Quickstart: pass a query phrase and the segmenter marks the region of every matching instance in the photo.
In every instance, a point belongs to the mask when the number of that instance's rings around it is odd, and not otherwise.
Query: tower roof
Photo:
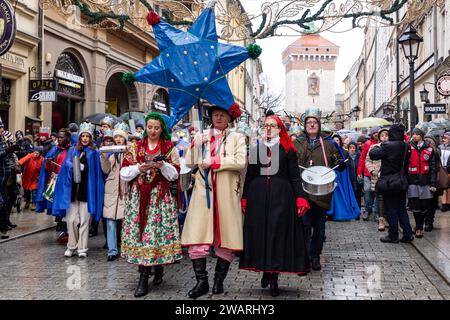
[[[303,35],[298,39],[290,45],[289,44],[288,48],[293,47],[333,47],[338,48],[340,47],[326,39],[320,35]]]

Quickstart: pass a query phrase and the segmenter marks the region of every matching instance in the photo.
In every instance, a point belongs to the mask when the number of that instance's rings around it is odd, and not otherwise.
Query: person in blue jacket
[[[63,164],[62,165],[56,182],[54,196],[54,205],[55,213],[67,211],[66,219],[69,236],[67,248],[64,254],[67,258],[73,256],[76,250],[80,258],[86,258],[88,249],[88,241],[89,225],[91,217],[98,222],[102,216],[104,191],[104,183],[103,174],[101,168],[100,155],[94,143],[94,125],[90,123],[81,123],[77,145],[70,148]],[[79,161],[74,161],[75,157],[79,158]],[[79,181],[76,180],[78,175]],[[79,175],[75,174],[79,171]]]
[[[336,170],[336,180],[337,186],[333,193],[333,195],[330,210],[326,213],[335,221],[346,221],[355,219],[359,218],[360,214],[360,208],[357,202],[353,189],[349,174],[349,170],[347,166],[343,171]],[[335,146],[343,159],[348,159],[348,153],[343,150],[341,144],[329,138]]]

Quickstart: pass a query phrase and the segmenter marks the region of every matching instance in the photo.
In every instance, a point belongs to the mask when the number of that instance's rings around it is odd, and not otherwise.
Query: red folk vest
[[[420,151],[420,155],[419,153],[412,145],[411,147],[411,154],[408,169],[408,173],[411,174],[425,174],[429,173],[430,168],[429,163],[431,156],[432,152],[433,152],[431,147],[429,147]]]

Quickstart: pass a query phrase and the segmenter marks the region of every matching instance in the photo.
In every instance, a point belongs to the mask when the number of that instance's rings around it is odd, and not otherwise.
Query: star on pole
[[[181,118],[187,114],[194,104],[203,99],[226,110],[235,102],[226,78],[227,73],[252,56],[248,49],[240,46],[219,43],[216,28],[214,7],[205,9],[187,32],[178,29],[162,20],[153,25],[154,34],[160,51],[160,55],[134,74],[134,79],[138,82],[148,83],[169,88],[171,117],[169,127],[173,127]]]

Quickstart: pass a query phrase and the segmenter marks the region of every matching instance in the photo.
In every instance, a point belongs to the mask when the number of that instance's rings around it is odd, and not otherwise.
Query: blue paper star
[[[135,73],[135,79],[139,82],[148,83],[169,88],[171,116],[171,122],[167,125],[172,128],[192,107],[201,98],[226,110],[234,103],[234,99],[225,76],[230,71],[250,57],[248,51],[243,47],[219,43],[216,30],[215,15],[213,8],[206,8],[186,33],[163,21],[153,26],[154,33],[160,50],[160,55],[142,69]]]

